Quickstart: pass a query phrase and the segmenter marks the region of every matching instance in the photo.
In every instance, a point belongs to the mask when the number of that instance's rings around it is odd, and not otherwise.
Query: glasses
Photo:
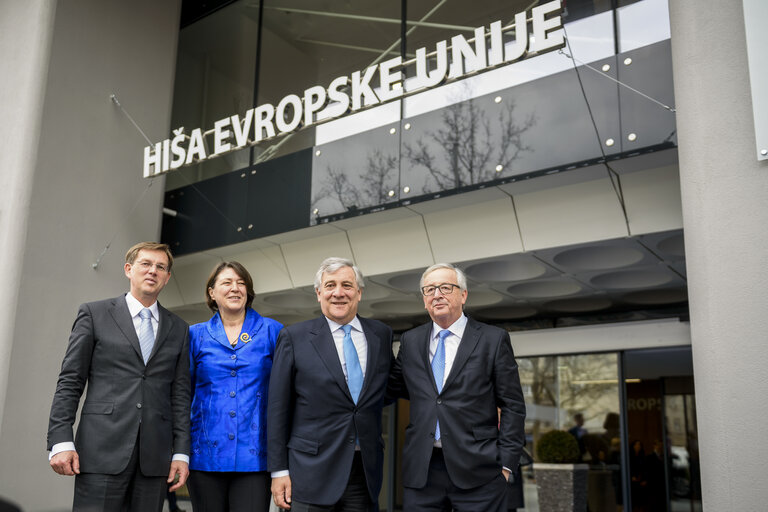
[[[149,272],[153,267],[160,273],[164,273],[168,271],[168,267],[165,264],[159,263],[152,264],[154,263],[144,260],[135,263],[143,272]]]
[[[460,286],[456,284],[448,283],[444,283],[439,285],[430,285],[422,287],[421,291],[424,296],[429,296],[434,295],[435,291],[439,290],[442,295],[447,295],[451,294],[454,288],[460,288]]]

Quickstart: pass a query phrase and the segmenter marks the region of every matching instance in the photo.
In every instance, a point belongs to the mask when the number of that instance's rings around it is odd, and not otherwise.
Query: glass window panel
[[[517,359],[527,407],[526,430],[528,448],[536,459],[536,442],[541,435],[553,429],[567,430],[580,439],[580,447],[584,449],[583,462],[590,464],[587,489],[589,509],[596,511],[618,511],[622,509],[621,472],[621,441],[619,411],[618,354],[587,354],[580,355],[527,358]],[[538,497],[533,468],[524,468],[526,510],[538,511]],[[575,414],[581,414],[584,420],[580,431],[573,430]]]
[[[334,79],[351,75],[354,71],[363,71],[371,65],[400,55],[400,2],[381,2],[373,0],[359,0],[355,2],[344,2],[328,0],[266,0],[264,14],[258,105],[268,103],[276,106],[286,95],[293,94],[303,97],[305,89],[315,86],[328,87]],[[316,126],[312,125],[300,130],[259,143],[256,147],[256,162],[316,145]],[[374,123],[361,125],[363,130],[382,125]],[[377,73],[371,83],[374,90],[379,86]],[[318,120],[328,115],[322,110],[317,115]],[[333,108],[339,104],[331,103],[326,108]],[[322,140],[327,141],[333,138],[325,135]]]
[[[392,125],[370,130],[316,147],[313,154],[312,169],[312,202],[310,223],[314,224],[324,218],[343,213],[353,213],[363,209],[397,201],[399,197],[399,124]]]
[[[487,71],[405,98],[403,104],[402,187],[409,187],[411,195],[429,194],[601,157],[601,150],[609,154],[620,150],[620,144],[602,147],[603,140],[620,138],[617,89],[614,82],[596,73],[582,69],[578,77],[573,70],[573,61],[563,54],[551,52]],[[480,1],[470,14],[442,2],[409,2],[407,49],[409,57],[421,46],[432,52],[438,40],[447,40],[458,33],[471,38],[473,29],[500,19],[504,25],[512,22],[515,13],[531,7],[529,2]],[[572,21],[567,28],[572,52],[581,64],[607,58],[611,64],[607,74],[616,75],[612,15],[603,2],[572,2],[569,8],[592,6],[581,12],[603,13]],[[415,65],[407,69],[407,83],[415,81]],[[514,34],[505,34],[505,45],[514,44]],[[598,130],[593,126],[588,103]]]
[[[670,39],[671,33],[669,18],[668,0],[643,0],[630,3],[621,1],[619,5],[627,5],[617,9],[619,42],[619,52],[625,52],[664,40]]]
[[[193,129],[199,128],[205,131],[212,131],[216,121],[237,114],[241,115],[253,106],[254,85],[258,31],[258,1],[251,0],[236,2],[182,29],[179,36],[171,129],[183,127],[188,136]],[[246,148],[169,172],[166,181],[166,189],[174,189],[187,184],[216,176],[248,166],[250,150]],[[207,154],[213,153],[213,138],[210,134],[205,137]]]

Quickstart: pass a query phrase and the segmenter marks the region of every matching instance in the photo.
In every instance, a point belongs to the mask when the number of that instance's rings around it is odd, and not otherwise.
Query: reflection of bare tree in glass
[[[317,204],[321,200],[329,197],[334,199],[340,203],[343,211],[382,204],[393,198],[388,195],[390,191],[396,189],[398,174],[398,160],[396,156],[386,154],[377,148],[368,154],[365,172],[357,177],[358,184],[353,182],[354,175],[341,169],[337,169],[327,166],[321,187],[314,197],[313,204]]]
[[[327,165],[323,185],[314,198],[313,204],[326,197],[330,197],[336,200],[341,204],[343,211],[357,207],[359,200],[359,193],[356,187],[350,181],[347,173],[342,169],[338,170]]]
[[[377,149],[368,155],[367,160],[367,169],[365,173],[360,176],[364,186],[362,193],[367,199],[366,206],[373,206],[385,203],[389,198],[388,194],[390,190],[394,190],[397,182],[398,159],[394,156],[383,154],[381,150]]]
[[[499,164],[504,171],[509,171],[512,163],[519,158],[523,152],[533,150],[523,142],[523,136],[535,123],[535,118],[532,114],[517,123],[515,119],[515,103],[509,103],[498,113],[498,129],[495,134],[484,110],[479,107],[475,98],[446,107],[442,113],[443,128],[427,133],[427,139],[437,143],[437,150],[433,145],[421,138],[414,145],[404,144],[404,155],[412,164],[425,167],[440,190],[444,190],[489,181],[499,176],[496,169]]]
[[[567,411],[569,419],[574,414],[580,412],[584,414],[587,421],[592,417],[603,417],[607,411],[618,409],[617,373],[615,357],[611,355],[584,355],[580,356],[561,356],[559,381],[560,391],[560,408]]]
[[[539,357],[537,358],[528,358],[527,361],[531,365],[526,369],[530,372],[531,382],[530,380],[531,404],[539,406],[547,406],[556,407],[557,402],[556,395],[554,391],[555,381],[555,357]],[[533,439],[534,447],[542,432],[542,419],[538,417],[534,417],[530,433]]]

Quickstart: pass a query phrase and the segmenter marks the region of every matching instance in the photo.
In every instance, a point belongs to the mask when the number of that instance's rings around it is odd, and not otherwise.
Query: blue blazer
[[[329,505],[338,501],[347,486],[352,466],[356,437],[359,442],[364,469],[371,501],[377,502],[382,483],[383,458],[382,411],[388,375],[392,361],[392,330],[380,321],[360,318],[368,346],[365,378],[357,405],[351,398],[327,319],[322,317],[292,325],[281,330],[271,378],[268,415],[269,471],[290,470],[293,500],[318,505]]]
[[[190,469],[202,471],[237,472],[265,471],[267,467],[266,444],[266,419],[268,388],[277,337],[282,326],[279,322],[262,316],[248,308],[238,344],[233,348],[228,340],[218,311],[209,321],[191,326],[189,355],[192,393]]]

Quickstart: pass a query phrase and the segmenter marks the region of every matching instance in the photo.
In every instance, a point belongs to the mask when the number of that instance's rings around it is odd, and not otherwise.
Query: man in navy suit
[[[391,348],[392,330],[381,322],[357,317],[357,311],[364,285],[362,273],[350,260],[329,257],[321,265],[315,277],[315,289],[323,316],[283,328],[279,336],[270,381],[268,411],[268,466],[273,478],[272,489],[274,501],[279,507],[297,512],[366,512],[378,510],[378,497],[382,482],[383,458],[383,442],[381,434],[381,420],[388,375],[393,358]]]
[[[403,334],[399,352],[391,374],[390,394],[410,398],[410,423],[406,428],[403,452],[403,509],[407,511],[506,512],[506,484],[510,475],[518,466],[524,443],[525,404],[509,336],[504,330],[472,320],[464,315],[463,308],[468,295],[466,278],[461,270],[449,264],[436,264],[427,269],[422,276],[420,285],[424,303],[432,321]]]

